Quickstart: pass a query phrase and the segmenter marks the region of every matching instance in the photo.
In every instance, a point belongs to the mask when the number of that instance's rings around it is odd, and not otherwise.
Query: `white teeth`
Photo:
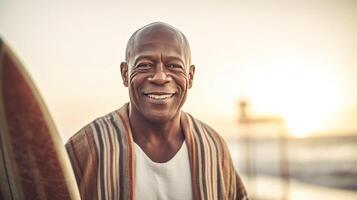
[[[169,98],[173,96],[175,94],[169,94],[161,95],[147,94],[148,97],[154,99],[161,100]]]

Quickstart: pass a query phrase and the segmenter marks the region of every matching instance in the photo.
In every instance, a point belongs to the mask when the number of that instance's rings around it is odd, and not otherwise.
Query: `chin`
[[[151,113],[146,113],[145,116],[147,119],[148,120],[153,123],[165,123],[170,121],[174,119],[178,114],[178,113],[173,114],[169,113],[157,112],[149,112]]]

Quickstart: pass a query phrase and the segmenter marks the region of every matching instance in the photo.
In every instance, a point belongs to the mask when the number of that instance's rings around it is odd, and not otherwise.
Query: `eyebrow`
[[[170,60],[173,61],[171,60],[179,61],[184,67],[186,65],[185,61],[178,57],[174,56],[167,56],[166,55],[165,60]]]
[[[134,58],[134,67],[136,65],[138,61],[143,59],[147,59],[151,60],[153,57],[154,56],[146,55],[141,55]]]
[[[152,60],[155,59],[156,56],[148,55],[141,55],[134,58],[134,66],[136,65],[139,60],[146,59]],[[176,60],[181,62],[181,63],[185,65],[184,59],[183,61],[181,58],[180,58],[176,56],[165,56],[164,59],[167,60]]]

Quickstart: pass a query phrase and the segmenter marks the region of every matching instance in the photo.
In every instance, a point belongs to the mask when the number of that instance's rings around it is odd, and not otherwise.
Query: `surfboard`
[[[29,75],[26,71],[24,67],[11,50],[0,38],[0,200],[23,200],[27,199],[40,200],[79,200],[80,198],[73,171],[63,144],[47,109],[39,93]]]

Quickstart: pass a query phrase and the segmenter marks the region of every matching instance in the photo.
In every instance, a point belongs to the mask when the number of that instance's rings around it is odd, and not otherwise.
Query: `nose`
[[[171,79],[172,78],[168,75],[164,65],[161,63],[156,65],[153,75],[148,78],[149,81],[155,84],[161,85],[166,83],[170,81]]]

